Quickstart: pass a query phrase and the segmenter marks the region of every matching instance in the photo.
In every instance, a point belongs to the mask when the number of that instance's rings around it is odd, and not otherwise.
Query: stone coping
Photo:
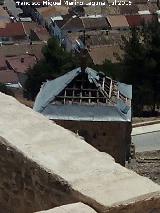
[[[0,136],[7,140],[10,146],[11,146],[26,157],[37,163],[40,167],[56,177],[59,177],[59,181],[65,181],[76,198],[79,201],[87,204],[100,212],[106,212],[110,209],[124,206],[125,209],[127,205],[131,205],[135,203],[156,199],[156,205],[160,206],[159,201],[160,186],[154,183],[150,180],[135,173],[117,164],[111,156],[105,153],[100,152],[73,133],[53,123],[46,118],[21,104],[13,98],[0,93]]]

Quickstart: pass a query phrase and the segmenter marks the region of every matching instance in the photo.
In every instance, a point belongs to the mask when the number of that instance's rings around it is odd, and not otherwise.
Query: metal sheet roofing
[[[116,107],[112,106],[104,106],[78,105],[56,105],[50,104],[44,109],[45,110],[41,113],[50,119],[57,120],[69,120],[88,121],[126,121],[125,117],[120,113]]]
[[[95,105],[89,104],[85,105],[77,104],[51,104],[59,93],[65,89],[68,84],[81,72],[81,68],[77,68],[52,81],[48,81],[42,85],[41,89],[36,98],[35,103],[33,109],[38,112],[40,112],[44,115],[51,119],[74,120],[79,120],[102,121],[131,121],[131,107],[121,100],[118,100],[114,106],[108,105]],[[94,70],[90,68],[86,68],[85,72],[88,74],[88,79],[92,84],[92,82],[99,88],[100,86],[98,73]],[[124,84],[118,82],[118,88],[121,94],[130,99],[132,98],[132,86]]]
[[[122,94],[126,97],[130,99],[132,99],[132,87],[133,86],[122,83],[118,82],[118,89],[121,93]]]
[[[48,81],[42,85],[42,86],[38,95],[37,96],[34,106],[33,110],[40,112],[46,107],[49,102],[53,100],[58,93],[64,89],[66,85],[72,81],[72,79],[76,77],[80,71],[80,67],[69,72],[64,75],[59,77],[54,80],[50,81]]]

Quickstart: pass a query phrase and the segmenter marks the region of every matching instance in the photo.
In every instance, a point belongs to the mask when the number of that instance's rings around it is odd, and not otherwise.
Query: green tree
[[[44,59],[38,62],[33,68],[28,70],[27,75],[27,79],[25,85],[24,91],[24,95],[28,98],[34,100],[43,82],[47,80],[53,79],[71,70],[76,67],[77,59],[76,57],[72,56],[72,54],[67,52],[60,46],[58,42],[55,38],[52,38],[48,40],[47,44],[42,50],[43,56],[44,54]]]
[[[145,25],[145,23],[141,29],[132,29],[130,39],[123,38],[123,45],[122,47],[124,51],[124,57],[122,60],[123,68],[124,66],[123,73],[123,78],[124,82],[128,83],[133,85],[133,109],[135,115],[141,115],[144,109],[144,106],[151,106],[153,112],[155,112],[156,107],[159,103],[159,92],[158,94],[160,83],[160,64],[159,60],[160,56],[160,26],[158,22],[154,21],[152,23]]]
[[[160,102],[160,93],[159,95],[160,87],[160,25],[158,21],[159,20],[153,20],[153,22],[148,24],[144,26],[143,31],[142,30],[144,40],[143,40],[145,48],[146,48],[147,55],[146,58],[146,67],[147,77],[150,81],[150,85],[152,89],[152,111],[155,112],[156,110],[156,106],[159,106]]]
[[[114,63],[109,60],[105,60],[103,64],[101,65],[99,65],[93,66],[94,69],[102,71],[104,74],[110,77],[115,80],[119,81],[123,80],[123,76],[122,78],[123,73],[122,64],[120,63]]]
[[[34,99],[39,91],[42,84],[44,82],[48,79],[54,79],[54,72],[51,68],[46,62],[47,61],[43,60],[38,63],[31,69],[31,67],[27,72],[27,79],[25,83],[24,94],[24,96],[28,98],[29,99],[34,100]]]

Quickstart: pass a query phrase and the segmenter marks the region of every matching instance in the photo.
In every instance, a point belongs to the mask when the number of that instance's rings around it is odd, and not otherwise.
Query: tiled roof
[[[12,70],[2,70],[4,71],[0,71],[0,83],[11,83],[15,84],[19,82],[18,77],[18,75]]]
[[[64,25],[62,27],[63,30],[72,30],[70,31],[77,29],[79,30],[84,29],[84,28],[83,24],[82,19],[78,18],[80,17],[74,17],[76,18],[71,17],[68,21],[66,21]]]
[[[8,65],[9,63],[10,68],[12,68],[15,72],[20,73],[25,73],[29,67],[33,67],[37,62],[35,56],[25,55],[20,55],[22,56],[10,57],[6,58]]]
[[[102,8],[99,6],[94,7],[90,6],[86,6],[85,5],[84,10],[85,15],[89,15],[98,14],[96,15],[101,14]]]
[[[94,28],[95,30],[102,29],[108,29],[109,27],[109,25],[106,19],[107,18],[101,17],[96,18],[96,15],[95,18],[81,18],[82,20],[83,25],[85,30],[89,29],[93,30]]]
[[[7,69],[7,64],[6,63],[5,56],[1,55],[0,56],[0,71],[3,70]]]
[[[127,5],[119,6],[120,12],[121,15],[125,15],[138,14],[138,9],[137,5],[133,4],[130,6],[131,5]]]
[[[94,34],[86,33],[86,39],[85,39],[87,47],[88,46],[107,45],[107,44],[109,45],[114,43],[114,42],[110,36],[106,35],[107,34],[99,31]]]
[[[39,26],[36,22],[23,22],[23,26],[26,34],[29,35],[31,30],[34,29]]]
[[[6,10],[4,10],[3,6],[0,6],[0,17],[8,18],[9,20],[10,17]]]
[[[5,20],[0,20],[0,29],[3,28],[5,28],[7,23],[10,23],[8,22],[10,21],[6,22],[6,20],[4,21]]]
[[[120,15],[120,9],[118,5],[113,5],[115,6],[109,5],[111,6],[102,9],[103,13],[103,14],[108,15]]]
[[[144,4],[148,2],[148,0],[133,0],[132,4]]]
[[[115,15],[111,16],[107,16],[107,19],[109,23],[112,28],[119,27],[129,27],[129,25],[125,16],[121,15]]]
[[[62,20],[56,20],[53,22],[57,24],[56,25],[60,28],[62,28],[65,23],[69,21],[72,17],[72,14],[68,13],[70,14],[63,15],[61,16]]]
[[[89,48],[88,51],[89,54],[95,65],[98,64],[104,64],[102,63],[106,60],[110,60],[114,63],[118,62],[118,60],[116,58],[115,54],[117,54],[121,56],[122,55],[122,51],[118,45],[116,46],[112,46],[104,45],[102,46],[98,46]]]
[[[35,55],[38,60],[44,57],[43,56],[43,55],[41,51],[43,46],[44,46],[44,43],[40,42],[37,42],[37,43],[30,45],[31,44],[26,44],[10,45],[4,45],[0,46],[0,55],[2,55],[6,57],[11,56],[19,56],[25,54],[30,54]]]
[[[68,7],[62,6],[48,6],[50,7],[45,7],[37,8],[38,13],[43,16],[43,18],[51,17],[53,16],[64,15],[68,13]]]
[[[134,27],[139,26],[142,24],[142,17],[139,15],[127,15],[126,18],[130,27]]]
[[[157,3],[153,3],[149,2],[146,4],[148,4],[149,10],[151,13],[155,13],[158,9],[159,11],[158,5],[157,7]]]
[[[112,40],[111,36],[106,35],[106,33],[101,31],[89,31],[85,33],[85,43],[87,47],[92,46],[102,45],[113,44],[113,38]],[[71,33],[66,34],[66,39],[68,39],[71,43],[72,41],[72,44],[76,43],[77,39],[79,41],[81,40],[83,44],[84,40],[84,33],[82,32],[73,32]]]
[[[144,21],[144,23],[149,23],[150,22],[151,24],[153,20],[157,19],[157,16],[155,15],[150,14],[146,15],[141,15],[142,21]]]
[[[22,36],[26,36],[23,25],[23,24],[18,22],[16,23],[8,23],[5,28],[1,28],[0,31],[0,36],[3,37],[11,37]]]
[[[38,23],[32,22],[25,22],[23,23],[24,29],[26,34],[29,35],[32,33],[30,32],[34,32],[37,36],[39,39],[39,40],[43,41],[47,41],[50,37],[50,36],[47,30],[43,26],[36,24]]]
[[[47,40],[51,37],[50,36],[47,30],[45,30],[47,29],[41,26],[39,26],[34,29],[33,30],[35,34],[36,34],[39,39],[39,40],[44,41],[49,41]]]
[[[145,3],[141,4],[137,4],[138,10],[141,11],[145,11],[149,10],[149,6]]]
[[[71,30],[69,31],[78,30],[85,30],[83,29],[90,30],[108,29],[109,25],[106,19],[107,18],[102,17],[98,17],[94,16],[96,17],[80,17],[82,18],[76,17],[72,17],[67,20],[68,21],[62,20],[64,21],[56,21],[59,27],[62,26],[61,28],[65,30]]]

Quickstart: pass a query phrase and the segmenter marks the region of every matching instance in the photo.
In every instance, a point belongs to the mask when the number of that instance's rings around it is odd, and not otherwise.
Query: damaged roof
[[[66,90],[68,85],[69,85],[78,77],[83,74],[80,67],[73,70],[59,77],[54,80],[48,81],[42,85],[41,89],[36,98],[34,105],[34,110],[41,113],[46,116],[50,119],[71,120],[78,120],[101,121],[131,121],[131,108],[132,90],[132,86],[117,82],[106,76],[103,77],[103,86],[102,84],[100,74],[96,71],[90,68],[85,68],[85,73],[88,77],[88,82],[92,84],[97,88],[96,93],[99,92],[105,96],[101,98],[106,98],[107,102],[103,103],[95,102],[95,104],[89,101],[89,103],[81,101],[77,104],[74,102],[68,102],[64,103],[56,102],[57,98],[61,98],[62,91]],[[96,99],[95,97],[88,96],[84,97],[90,99]],[[107,86],[110,88],[107,91]],[[72,97],[73,99],[76,98],[77,100],[77,97]],[[98,95],[98,100],[100,97]],[[95,89],[91,89],[92,91]]]

